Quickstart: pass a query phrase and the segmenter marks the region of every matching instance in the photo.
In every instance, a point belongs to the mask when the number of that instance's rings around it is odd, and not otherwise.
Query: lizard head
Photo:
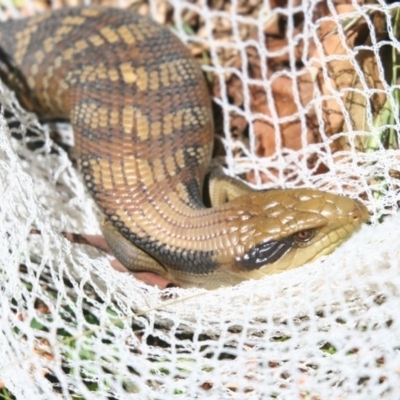
[[[280,272],[297,267],[312,261],[319,257],[330,253],[353,234],[369,216],[368,210],[360,201],[318,190],[302,189],[291,190],[273,190],[265,192],[255,192],[239,197],[228,203],[232,213],[232,223],[229,228],[230,234],[230,245],[218,255],[219,273],[225,275],[224,280],[234,282],[250,278],[257,279],[265,275]]]

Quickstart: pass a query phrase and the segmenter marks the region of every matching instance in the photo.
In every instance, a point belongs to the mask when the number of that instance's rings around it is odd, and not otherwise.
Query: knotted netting
[[[400,3],[318,1],[180,1],[119,3],[151,16],[173,28],[203,66],[215,103],[216,131],[225,154],[218,157],[228,174],[239,176],[260,187],[312,187],[360,198],[372,213],[371,222],[331,255],[300,268],[216,291],[172,288],[160,291],[110,267],[110,257],[97,250],[68,241],[60,232],[100,234],[97,211],[65,149],[72,139],[67,125],[40,125],[36,116],[21,109],[11,91],[0,85],[0,238],[0,393],[3,398],[32,399],[74,398],[95,399],[397,399],[400,392],[400,216],[398,212],[400,173],[399,69]],[[15,3],[1,2],[3,19],[42,11],[40,2]]]

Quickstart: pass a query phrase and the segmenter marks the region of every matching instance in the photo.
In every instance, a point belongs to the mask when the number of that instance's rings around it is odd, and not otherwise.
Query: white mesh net
[[[0,85],[0,102],[8,117],[0,116],[0,281],[0,394],[5,398],[32,399],[75,398],[228,399],[397,399],[400,392],[400,218],[397,210],[399,199],[399,84],[395,80],[397,68],[392,58],[400,51],[398,4],[343,4],[328,2],[255,2],[153,1],[148,8],[158,20],[172,10],[178,34],[192,45],[194,54],[203,55],[200,45],[211,53],[211,61],[203,54],[204,70],[211,75],[216,102],[222,109],[227,172],[236,175],[244,174],[260,186],[309,186],[362,197],[374,215],[371,226],[367,226],[331,255],[305,267],[217,291],[170,289],[161,292],[109,267],[109,258],[99,251],[68,242],[59,232],[99,233],[95,207],[65,152],[50,140],[53,127],[41,127],[35,116],[20,109],[11,91]],[[186,25],[194,21],[201,26],[196,36],[190,35]],[[278,36],[283,16],[285,24],[284,36]],[[16,15],[10,3],[5,9],[7,15]],[[390,81],[385,70],[392,60]],[[383,214],[389,214],[381,224],[378,220]],[[32,228],[40,230],[41,234],[30,234]]]

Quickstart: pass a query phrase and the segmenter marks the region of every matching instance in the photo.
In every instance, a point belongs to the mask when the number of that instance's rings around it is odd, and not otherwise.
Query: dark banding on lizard
[[[369,215],[360,201],[312,189],[271,190],[258,193],[237,181],[217,173],[211,175],[209,195],[213,207],[205,207],[203,201],[203,183],[210,164],[213,142],[213,128],[210,97],[200,68],[187,49],[174,34],[149,19],[125,10],[90,6],[65,9],[41,14],[30,19],[7,21],[0,24],[0,76],[16,93],[23,106],[45,119],[68,119],[72,125],[75,137],[75,152],[85,184],[105,216],[103,231],[108,244],[118,259],[130,270],[155,272],[184,287],[195,286],[211,288],[227,285],[300,266],[332,251],[352,234]]]

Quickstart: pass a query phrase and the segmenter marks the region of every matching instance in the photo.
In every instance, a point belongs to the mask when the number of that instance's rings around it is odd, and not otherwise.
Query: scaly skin
[[[125,266],[134,271],[153,271],[180,285],[213,288],[230,284],[299,266],[331,251],[350,236],[368,217],[367,209],[359,202],[345,197],[310,189],[273,190],[266,192],[254,192],[231,179],[218,177],[220,183],[212,190],[211,197],[221,198],[218,187],[226,185],[232,189],[227,196],[231,201],[208,208],[203,205],[202,194],[203,181],[210,162],[213,139],[213,128],[209,95],[200,68],[182,43],[171,33],[150,20],[124,10],[93,7],[65,9],[40,15],[26,20],[10,21],[0,24],[0,71],[2,79],[15,90],[22,104],[46,119],[70,119],[75,135],[75,151],[85,183],[105,216],[104,233],[110,247]]]

